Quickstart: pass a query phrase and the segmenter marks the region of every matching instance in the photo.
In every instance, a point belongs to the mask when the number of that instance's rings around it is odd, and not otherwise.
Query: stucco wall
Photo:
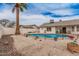
[[[72,33],[72,27],[68,26],[70,27],[66,27],[66,33],[70,33],[68,34]]]
[[[74,31],[72,31],[72,26],[67,26],[66,29],[66,33],[69,34],[79,34],[79,31],[77,31],[77,26],[74,26]],[[51,31],[47,31],[47,28],[40,28],[40,33],[54,33],[55,34],[57,29],[55,27],[51,27]]]
[[[46,28],[40,28],[40,33],[44,33],[46,30]]]
[[[54,33],[55,35],[56,31],[55,27],[51,27],[51,31],[47,31],[47,28],[40,28],[40,33]]]
[[[77,26],[74,26],[74,31],[72,31],[72,34],[79,34],[79,31],[77,31]]]
[[[47,31],[46,33],[54,33],[55,35],[56,31],[55,27],[51,27],[51,31]]]
[[[70,26],[71,27],[66,27],[66,32],[68,32],[66,33],[71,32],[71,34],[79,34],[79,31],[77,31],[77,26],[74,26],[74,31],[72,31],[72,27]]]

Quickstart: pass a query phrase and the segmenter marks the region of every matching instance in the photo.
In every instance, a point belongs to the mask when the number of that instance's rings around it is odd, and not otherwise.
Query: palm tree
[[[13,14],[15,10],[16,12],[16,28],[15,35],[19,35],[20,34],[20,30],[19,19],[19,15],[20,11],[23,12],[25,8],[26,10],[27,8],[25,3],[16,3],[12,10]]]

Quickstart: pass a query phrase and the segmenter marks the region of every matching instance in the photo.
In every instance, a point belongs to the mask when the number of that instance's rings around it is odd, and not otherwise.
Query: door
[[[66,27],[63,27],[62,29],[62,33],[66,33]]]

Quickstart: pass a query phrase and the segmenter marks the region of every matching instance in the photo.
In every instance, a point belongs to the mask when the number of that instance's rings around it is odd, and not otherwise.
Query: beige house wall
[[[71,34],[72,32],[72,28],[73,27],[69,26],[67,27],[66,28],[66,33]]]
[[[73,31],[72,26],[67,26],[66,29],[66,33],[75,34],[79,34],[79,31],[77,31],[77,26],[74,26],[74,30]]]
[[[42,27],[44,28],[40,28],[40,33],[52,33],[56,34],[56,32],[59,28],[60,31],[60,28],[52,27],[51,26],[51,31],[47,31],[47,27]],[[77,26],[74,26],[74,30],[73,31],[72,26],[66,26],[66,33],[69,34],[79,34],[79,31],[77,31]],[[63,28],[62,26],[61,28]]]
[[[74,30],[72,30],[72,26],[66,26],[66,33],[69,34],[79,34],[79,31],[77,31],[77,26],[74,26]],[[51,27],[51,31],[47,31],[47,28],[45,26],[44,28],[40,28],[40,33],[52,33],[56,34],[56,30],[59,28],[53,27]],[[62,26],[61,28],[63,28]],[[59,29],[59,30],[60,30],[61,29]]]
[[[55,34],[56,32],[56,28],[55,27],[51,27],[51,31],[47,31],[46,33],[51,33]]]
[[[72,34],[79,34],[79,31],[77,31],[77,26],[74,26],[74,31],[72,31]]]
[[[46,28],[40,28],[40,33],[44,33],[46,30]]]
[[[55,35],[56,31],[56,28],[55,27],[51,27],[51,31],[47,31],[47,30],[46,26],[45,28],[40,28],[40,33],[54,33]]]

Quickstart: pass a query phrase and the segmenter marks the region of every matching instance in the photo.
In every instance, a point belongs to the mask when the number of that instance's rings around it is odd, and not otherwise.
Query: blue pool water
[[[67,35],[57,34],[31,34],[29,35],[38,37],[47,38],[63,38],[67,37]]]

